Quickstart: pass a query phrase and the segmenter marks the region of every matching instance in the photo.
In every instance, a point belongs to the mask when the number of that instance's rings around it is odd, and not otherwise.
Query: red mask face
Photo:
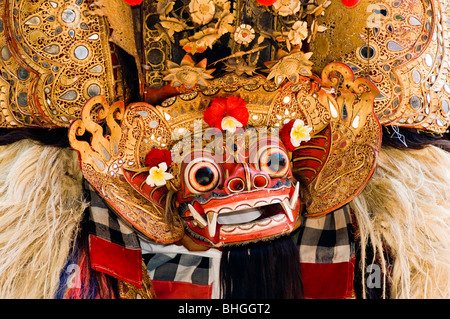
[[[250,139],[246,142],[239,138],[233,142],[223,142],[219,153],[193,149],[189,154],[183,155],[183,161],[181,165],[181,189],[177,194],[177,204],[180,214],[188,229],[188,233],[195,239],[205,244],[218,247],[228,245],[255,241],[275,237],[281,234],[291,232],[300,223],[296,223],[302,205],[299,199],[299,185],[292,176],[289,156],[281,141],[277,138]]]

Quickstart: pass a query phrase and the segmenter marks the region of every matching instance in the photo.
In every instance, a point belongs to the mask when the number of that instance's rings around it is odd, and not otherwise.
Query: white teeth
[[[191,204],[188,204],[188,207],[190,211],[190,215],[195,219],[202,229],[203,228],[207,225],[207,223],[204,219],[196,210]]]
[[[251,206],[247,204],[243,204],[238,206],[232,211],[236,211],[245,210],[251,208]]]
[[[268,205],[269,204],[265,201],[260,201],[256,203],[253,207],[259,207]]]
[[[217,218],[218,214],[213,212],[208,212],[207,215],[208,230],[210,237],[214,237],[216,232],[217,220]]]
[[[293,214],[291,209],[290,207],[290,203],[288,198],[285,198],[281,203],[286,213],[286,214],[291,222],[295,221],[294,220]]]
[[[293,211],[295,209],[299,195],[299,190],[300,186],[298,181],[296,184],[296,185],[295,189],[290,201],[290,207]]]
[[[228,208],[222,208],[219,212],[219,214],[227,213],[232,212],[234,211]]]
[[[208,227],[208,232],[210,237],[215,237],[218,223],[227,229],[235,225],[242,225],[257,220],[262,215],[262,211],[256,208],[268,205],[268,202],[260,201],[252,207],[246,203],[238,206],[232,210],[228,208],[222,208],[219,213],[211,211],[206,214],[206,221],[191,204],[187,204],[191,215],[198,224],[200,228]],[[286,215],[291,222],[294,222],[293,210],[296,208],[299,196],[300,186],[297,181],[293,195],[290,199],[286,197],[282,201],[278,199],[269,200],[270,204],[280,203],[284,209],[285,214],[279,214],[281,219]],[[258,222],[258,224],[265,222],[270,223],[271,217]]]
[[[279,222],[286,218],[285,215],[286,214],[278,214],[276,215],[271,217],[271,219],[276,221]]]
[[[226,214],[220,213],[218,216],[218,223],[222,225],[233,224],[241,224],[249,222],[258,219],[262,214],[262,213],[259,209],[255,208],[250,208],[245,210],[235,211],[228,213],[224,213]]]

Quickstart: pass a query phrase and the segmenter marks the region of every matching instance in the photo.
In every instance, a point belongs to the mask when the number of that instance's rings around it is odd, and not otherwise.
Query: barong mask
[[[69,129],[69,139],[73,148],[79,151],[84,176],[114,210],[145,236],[159,242],[167,243],[179,241],[185,233],[204,245],[218,247],[273,238],[291,232],[300,225],[302,208],[306,207],[307,215],[314,216],[327,213],[345,204],[358,194],[372,175],[381,139],[380,125],[371,106],[378,92],[372,83],[364,79],[354,79],[351,69],[340,63],[332,63],[325,67],[321,77],[300,77],[298,83],[289,83],[279,86],[263,77],[243,78],[232,74],[211,81],[208,89],[174,96],[155,107],[143,102],[129,104],[126,109],[121,101],[109,105],[102,96],[93,97],[83,108],[81,120],[75,121]],[[103,120],[107,128],[101,126]]]

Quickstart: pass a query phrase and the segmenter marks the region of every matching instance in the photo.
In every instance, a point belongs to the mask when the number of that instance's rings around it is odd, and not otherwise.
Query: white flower
[[[301,2],[298,0],[277,0],[273,5],[274,10],[280,15],[283,16],[287,16],[292,15],[300,11],[301,6]]]
[[[171,174],[166,172],[167,168],[167,163],[163,162],[158,165],[158,167],[154,166],[149,170],[149,174],[146,180],[146,183],[151,186],[162,186],[166,184],[166,181],[172,179],[174,176]]]
[[[189,8],[193,22],[203,25],[208,23],[213,19],[215,12],[215,6],[212,0],[192,0],[189,4]]]
[[[243,127],[242,123],[241,123],[233,117],[229,116],[227,116],[222,119],[221,124],[222,129],[225,130],[229,131],[231,133],[235,133],[237,127]]]
[[[302,120],[296,119],[291,130],[290,134],[291,142],[294,147],[298,147],[302,141],[309,141],[311,137],[310,138],[310,133],[312,129],[312,127],[306,126]]]

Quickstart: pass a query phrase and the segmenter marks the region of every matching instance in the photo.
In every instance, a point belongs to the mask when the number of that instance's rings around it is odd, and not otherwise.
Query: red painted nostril
[[[232,192],[236,192],[241,191],[244,189],[244,181],[240,178],[233,178],[229,180],[227,185],[228,189]]]
[[[255,188],[262,188],[267,187],[267,186],[269,182],[267,177],[263,175],[256,175],[253,179],[253,184]]]

